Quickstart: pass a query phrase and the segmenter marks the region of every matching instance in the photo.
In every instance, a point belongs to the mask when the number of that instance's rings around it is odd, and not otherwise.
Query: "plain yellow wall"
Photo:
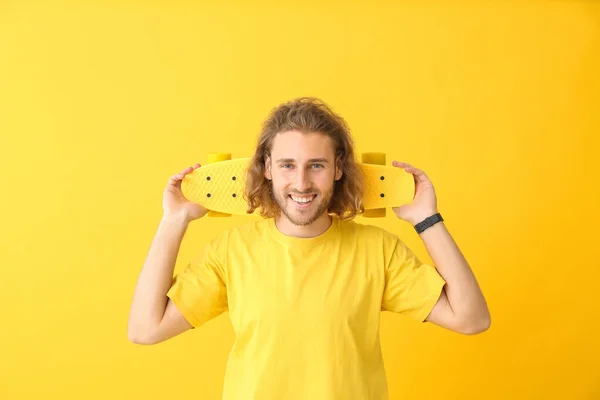
[[[479,280],[492,312],[492,328],[480,336],[464,336],[384,312],[381,335],[392,399],[600,399],[600,344],[598,282],[600,278],[598,145],[600,101],[600,11],[599,2],[328,2],[269,3],[156,1],[35,2],[13,0],[0,3],[0,162],[1,174],[0,289],[0,399],[116,399],[219,399],[228,353],[234,338],[227,313],[196,330],[156,346],[137,346],[127,340],[127,318],[134,286],[161,215],[162,190],[170,175],[196,162],[205,163],[209,152],[231,152],[235,158],[251,155],[261,123],[271,108],[288,99],[306,95],[321,97],[346,118],[354,132],[358,152],[378,151],[426,170],[436,187],[440,212]],[[176,267],[178,273],[210,237],[254,217],[197,220],[187,231]],[[413,228],[390,213],[383,219],[358,219],[397,232],[424,262],[431,260]]]

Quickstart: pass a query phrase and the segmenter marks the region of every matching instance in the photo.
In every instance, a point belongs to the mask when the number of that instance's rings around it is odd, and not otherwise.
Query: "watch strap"
[[[420,234],[428,228],[439,222],[444,221],[444,220],[440,213],[437,213],[427,218],[414,226],[416,232]]]

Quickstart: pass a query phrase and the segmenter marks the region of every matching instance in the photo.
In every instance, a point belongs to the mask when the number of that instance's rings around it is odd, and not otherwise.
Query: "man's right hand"
[[[182,218],[184,222],[188,223],[204,216],[208,211],[206,208],[185,198],[181,189],[181,183],[185,176],[201,166],[197,163],[194,167],[189,167],[178,173],[170,177],[167,185],[164,190],[163,199],[163,207],[164,217],[168,218],[172,217],[177,218]]]

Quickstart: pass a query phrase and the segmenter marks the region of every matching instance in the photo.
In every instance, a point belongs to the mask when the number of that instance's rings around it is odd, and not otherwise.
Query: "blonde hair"
[[[352,219],[364,211],[362,200],[364,191],[362,171],[355,158],[354,145],[349,128],[343,118],[332,111],[329,106],[319,99],[312,97],[301,97],[284,103],[273,109],[263,124],[255,152],[248,166],[245,191],[244,195],[248,204],[247,213],[251,214],[258,208],[262,217],[271,217],[279,215],[280,209],[273,197],[271,181],[265,178],[265,157],[270,156],[274,137],[279,133],[294,130],[306,133],[317,132],[329,137],[334,144],[335,164],[343,173],[341,178],[335,182],[334,191],[328,209],[328,213],[337,215],[341,219]]]

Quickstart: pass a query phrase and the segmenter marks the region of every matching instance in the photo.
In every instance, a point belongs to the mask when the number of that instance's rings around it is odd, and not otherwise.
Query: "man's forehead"
[[[271,155],[275,160],[283,159],[287,160],[304,161],[310,162],[332,160],[334,156],[333,143],[329,137],[318,133],[304,133],[292,131],[292,132],[280,134],[276,135],[272,144]]]
[[[285,158],[279,158],[273,157],[275,158],[275,162],[302,162],[304,161],[308,163],[317,163],[315,162],[328,163],[330,160],[326,157],[322,157],[310,158],[306,160],[300,159],[290,158],[283,157]]]

